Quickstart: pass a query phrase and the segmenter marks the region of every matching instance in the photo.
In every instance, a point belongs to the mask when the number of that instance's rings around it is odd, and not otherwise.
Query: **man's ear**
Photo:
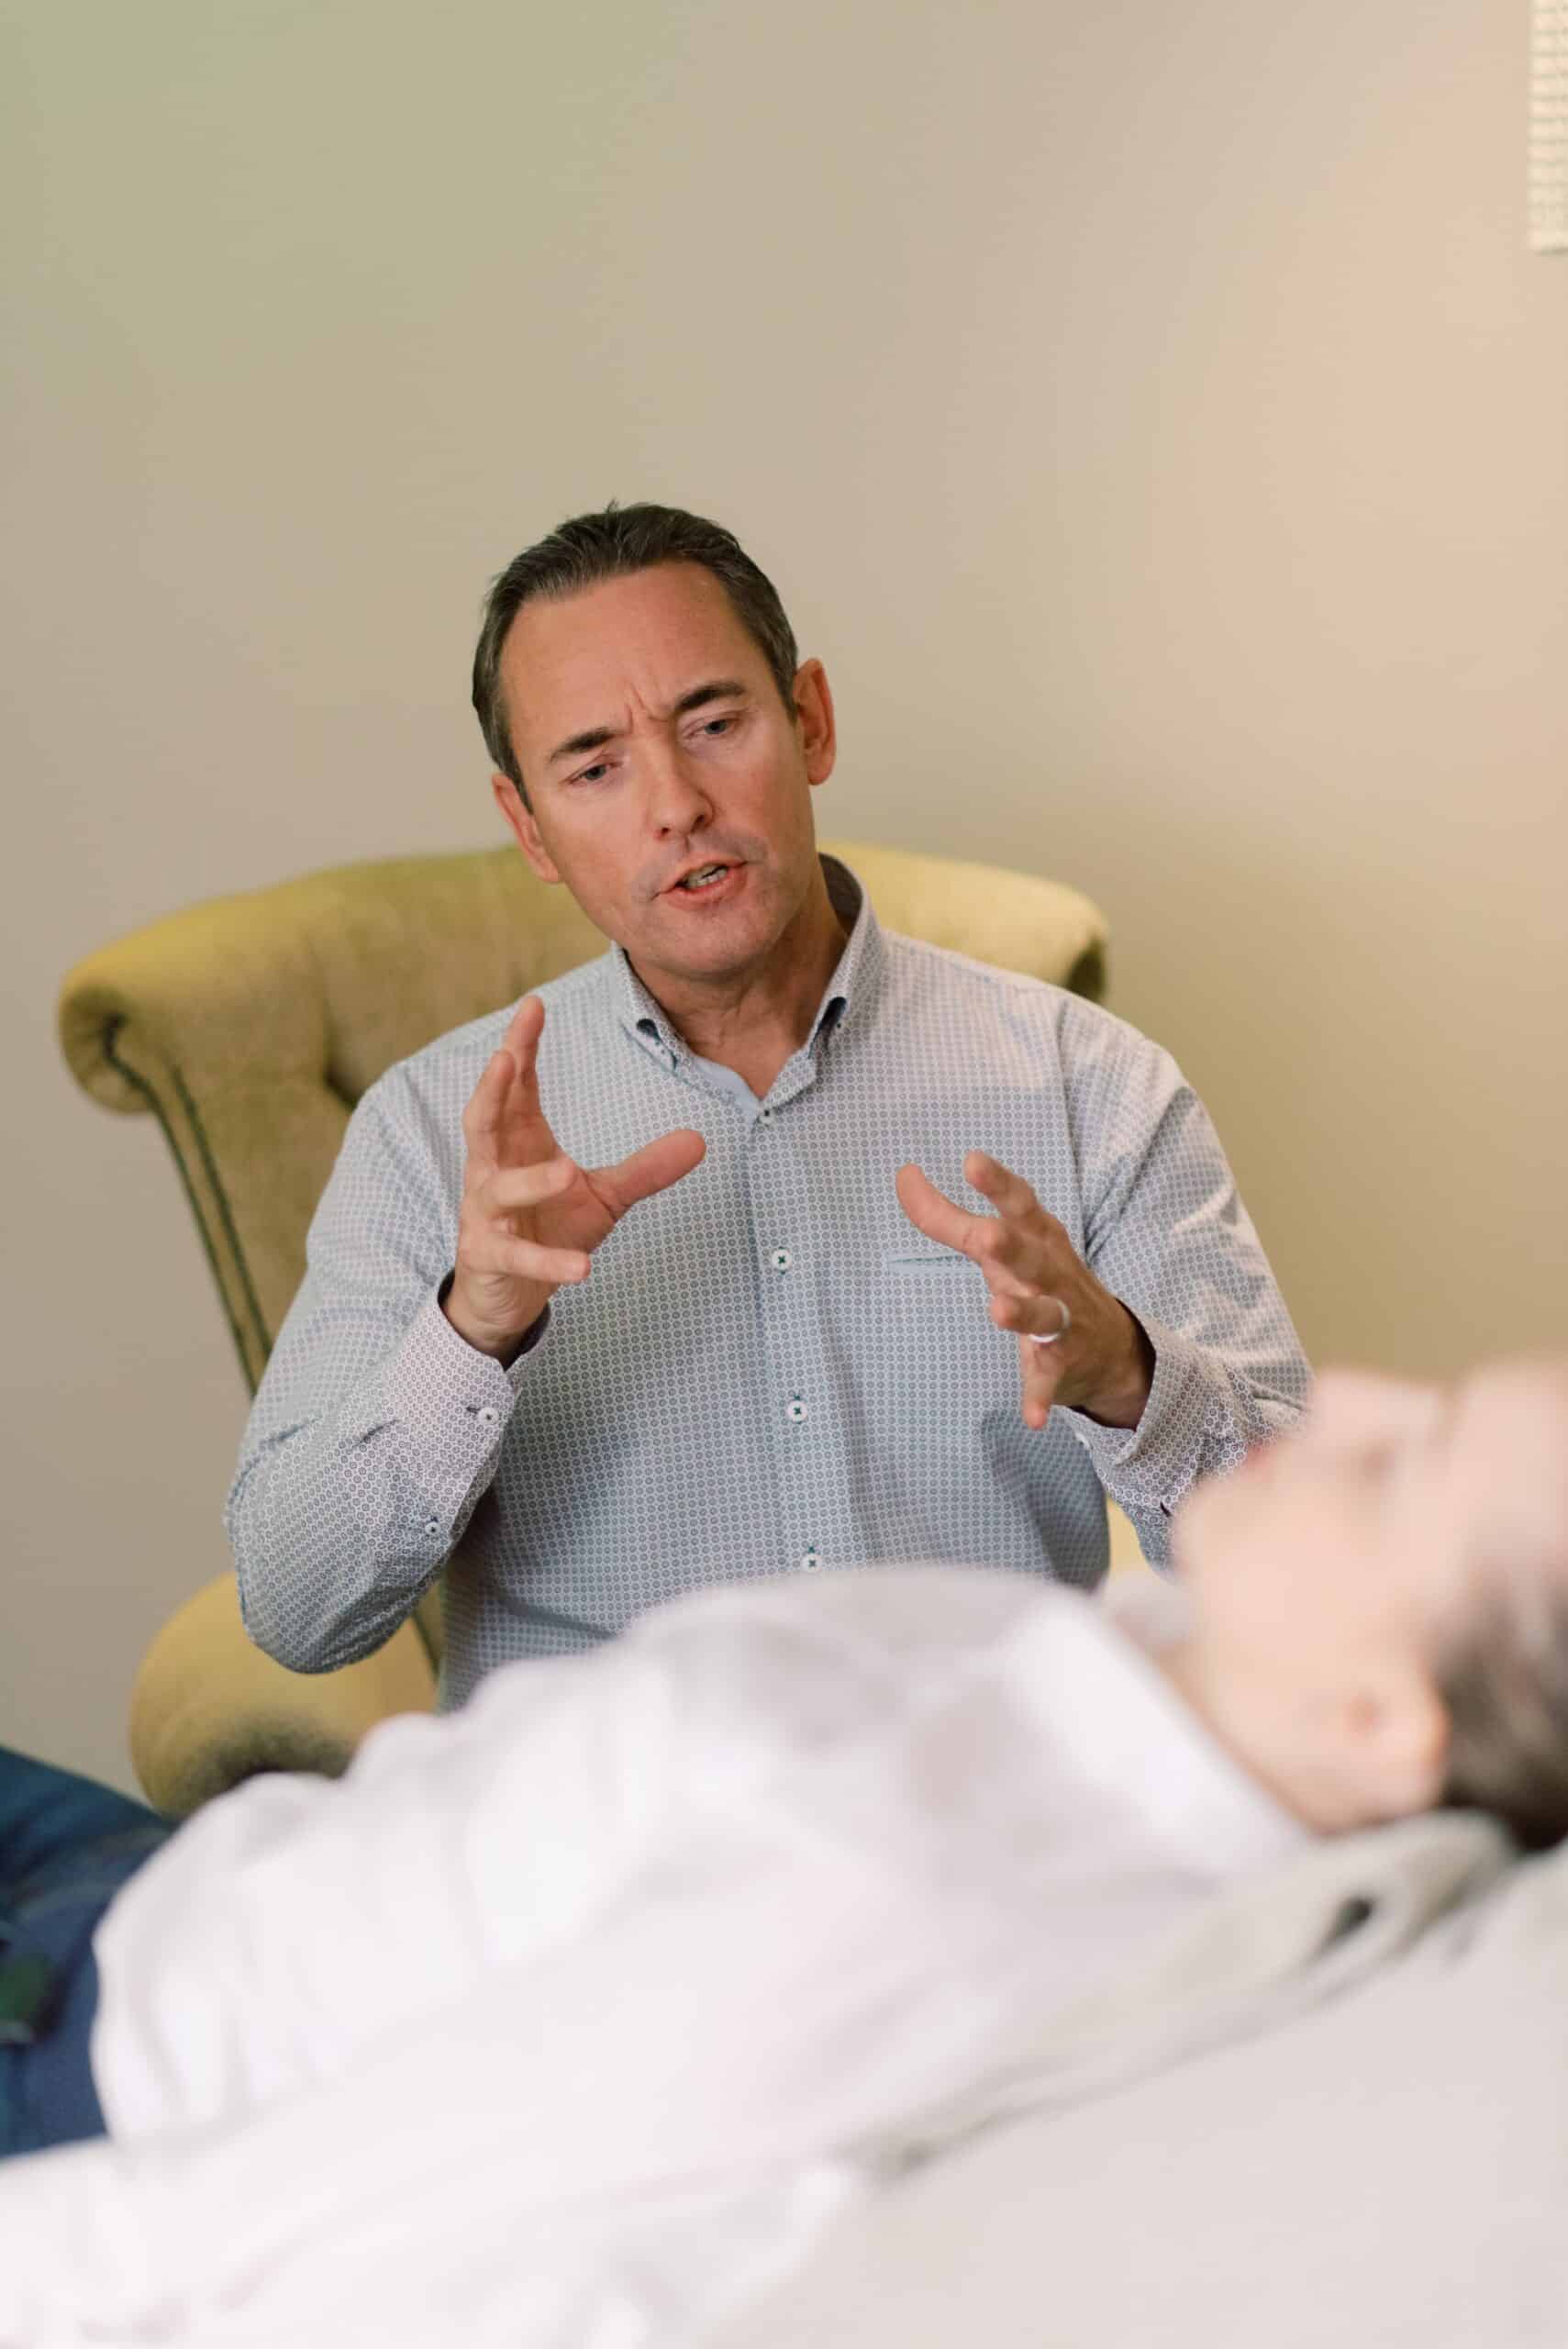
[[[560,884],[562,876],[549,854],[531,811],[525,805],[516,785],[507,776],[496,772],[492,778],[493,794],[502,815],[536,874],[547,884]]]
[[[1363,1667],[1342,1700],[1336,1727],[1347,1776],[1361,1792],[1369,1819],[1390,1820],[1431,1809],[1440,1802],[1447,1769],[1450,1729],[1446,1709],[1423,1671],[1403,1659],[1376,1667]]]
[[[801,742],[808,782],[814,786],[825,783],[832,774],[836,760],[836,725],[833,701],[822,662],[811,658],[797,670],[794,685],[795,717],[801,732]]]

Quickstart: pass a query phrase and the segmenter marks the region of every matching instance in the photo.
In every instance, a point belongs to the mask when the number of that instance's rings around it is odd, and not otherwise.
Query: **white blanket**
[[[1480,1820],[1442,1818],[1319,1847],[1229,1896],[1071,2015],[1017,2031],[962,2098],[948,2096],[896,2132],[740,2177],[703,2178],[628,2209],[624,2198],[517,2210],[506,2129],[490,2095],[496,2043],[477,2028],[466,2054],[477,2088],[462,2186],[469,2230],[433,2241],[390,2220],[400,2167],[417,2157],[406,2066],[389,2057],[247,2125],[125,2149],[97,2144],[14,2165],[1,2195],[0,2343],[6,2349],[161,2342],[301,2349],[353,2339],[359,2292],[397,2273],[400,2321],[377,2330],[378,2349],[818,2349],[1084,2343],[1084,2349],[1402,2343],[1385,2311],[1415,2305],[1409,2254],[1360,2203],[1348,2238],[1330,2222],[1347,2176],[1365,2198],[1393,2187],[1418,2240],[1407,2185],[1434,2195],[1448,2306],[1455,2245],[1499,2230],[1508,2242],[1507,2324],[1419,2339],[1513,2349],[1568,2334],[1522,2330],[1525,2299],[1561,2320],[1565,2305],[1540,2275],[1568,2186],[1561,2123],[1568,2015],[1568,1873],[1562,1863],[1510,1868],[1505,1842]],[[196,2165],[206,2204],[242,2153],[237,2175],[277,2177],[267,2209],[233,2201],[233,2237],[193,2260],[183,2218]],[[340,2196],[304,2210],[284,2157],[303,2121],[342,2151]],[[1340,2243],[1340,2301],[1311,2288],[1288,2247],[1299,2223],[1314,2266]],[[1466,2236],[1438,2188],[1448,2184],[1474,2215]],[[1503,2125],[1491,2107],[1500,2094],[1524,2111]],[[1364,2291],[1369,2321],[1345,2322]]]

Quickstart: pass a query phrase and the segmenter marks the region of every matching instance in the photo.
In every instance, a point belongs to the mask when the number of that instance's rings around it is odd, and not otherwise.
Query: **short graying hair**
[[[473,664],[473,701],[494,767],[510,779],[528,806],[527,791],[512,742],[500,675],[502,651],[513,621],[525,603],[539,598],[562,600],[606,580],[675,562],[696,563],[717,579],[742,625],[763,655],[787,713],[794,715],[794,682],[798,663],[795,639],[775,588],[728,529],[684,510],[643,502],[621,507],[613,501],[603,510],[573,518],[514,558],[490,586]]]
[[[1448,1765],[1441,1801],[1447,1807],[1479,1809],[1496,1816],[1526,1850],[1545,1850],[1568,1837],[1568,1542],[1566,1538],[1548,1555],[1544,1548],[1477,1560],[1476,1596],[1467,1604],[1437,1662],[1437,1687],[1451,1724]]]

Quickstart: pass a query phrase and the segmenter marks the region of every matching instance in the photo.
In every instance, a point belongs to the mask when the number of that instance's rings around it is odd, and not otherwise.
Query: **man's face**
[[[1490,1560],[1564,1553],[1568,1487],[1568,1366],[1547,1360],[1502,1363],[1446,1388],[1346,1371],[1322,1376],[1302,1431],[1252,1453],[1239,1472],[1195,1488],[1177,1515],[1173,1545],[1178,1568],[1192,1592],[1204,1640],[1223,1672],[1244,1675],[1283,1707],[1329,1689],[1363,1657],[1424,1669]]]
[[[532,807],[524,810],[512,785],[496,777],[496,797],[535,870],[547,881],[562,881],[593,920],[625,948],[647,983],[723,984],[754,975],[778,950],[818,883],[809,790],[830,774],[834,758],[833,709],[820,662],[806,662],[795,678],[795,710],[786,713],[766,662],[713,575],[699,566],[676,562],[603,583],[566,600],[526,604],[507,634],[500,666],[513,742]]]

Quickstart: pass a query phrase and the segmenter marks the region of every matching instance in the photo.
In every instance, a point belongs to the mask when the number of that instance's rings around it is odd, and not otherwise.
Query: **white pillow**
[[[800,2272],[722,2333],[722,2349],[1561,2349],[1568,2341],[1568,1851],[1515,1865],[1473,1910],[1445,1920],[1407,1954],[1325,2007],[1062,2113],[1029,2116],[973,2137],[845,2216]]]

